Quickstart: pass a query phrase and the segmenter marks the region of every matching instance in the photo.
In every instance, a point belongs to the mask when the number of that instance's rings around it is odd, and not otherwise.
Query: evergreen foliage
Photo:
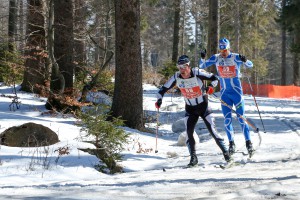
[[[9,85],[12,84],[20,83],[23,79],[23,65],[24,61],[17,51],[10,52],[7,46],[5,45],[1,45],[0,48],[0,82],[3,82]]]
[[[280,64],[271,66],[272,70],[268,71],[269,61],[273,59],[272,57],[268,57],[265,52],[269,45],[274,45],[274,43],[269,43],[272,34],[272,38],[277,37],[280,39],[279,32],[274,29],[276,13],[276,6],[270,1],[263,1],[255,0],[250,2],[231,0],[221,6],[221,30],[220,37],[227,37],[231,42],[231,46],[232,52],[235,52],[243,54],[254,63],[254,70],[251,71],[254,80],[264,80],[268,74],[273,72],[274,67],[279,71]],[[280,55],[280,51],[272,52],[273,58],[275,54]],[[238,5],[235,3],[239,2]]]
[[[287,0],[287,6],[285,6],[282,10],[282,14],[279,22],[280,22],[285,25],[289,32],[291,32],[299,36],[300,32],[300,1],[298,0]],[[300,42],[293,42],[291,46],[291,52],[300,53]]]
[[[124,125],[124,121],[119,118],[112,117],[112,120],[108,121],[106,120],[110,115],[105,113],[99,114],[100,110],[104,110],[102,106],[96,106],[91,109],[79,113],[79,117],[82,123],[80,124],[82,132],[86,133],[84,137],[87,141],[95,145],[96,149],[100,149],[106,152],[101,156],[101,160],[106,164],[106,167],[112,170],[115,160],[121,159],[120,152],[124,149],[124,145],[127,144],[129,135],[120,127]]]
[[[165,61],[164,67],[159,70],[159,73],[163,75],[165,78],[169,78],[172,75],[177,71],[178,71],[178,69],[176,65],[176,64],[171,61],[167,61],[166,63]]]

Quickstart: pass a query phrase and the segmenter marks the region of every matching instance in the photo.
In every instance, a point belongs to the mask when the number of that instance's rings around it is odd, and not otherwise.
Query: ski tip
[[[259,131],[259,128],[256,128],[256,133],[260,132]]]
[[[195,168],[199,166],[198,164],[190,166],[188,165],[182,168],[188,169],[189,168]]]

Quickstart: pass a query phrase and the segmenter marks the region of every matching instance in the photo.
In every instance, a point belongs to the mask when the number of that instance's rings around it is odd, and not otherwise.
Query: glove
[[[213,87],[211,86],[209,86],[205,88],[206,94],[207,94],[211,95],[214,91]]]
[[[246,62],[246,60],[247,60],[245,56],[241,54],[239,54],[239,58],[240,58],[242,62]]]
[[[158,110],[159,109],[162,103],[162,99],[161,98],[157,100],[155,104],[155,106]]]
[[[202,59],[205,59],[206,55],[206,49],[200,51],[200,55]]]

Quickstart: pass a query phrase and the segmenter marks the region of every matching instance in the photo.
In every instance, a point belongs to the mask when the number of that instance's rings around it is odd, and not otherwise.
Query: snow
[[[256,97],[266,131],[265,133],[252,96],[245,95],[246,109],[246,115],[254,121],[260,129],[262,137],[262,143],[258,148],[258,133],[251,132],[252,141],[257,149],[251,161],[241,152],[246,152],[244,138],[236,119],[234,125],[236,133],[235,139],[239,153],[234,153],[234,159],[242,164],[223,170],[215,166],[225,163],[221,152],[205,128],[203,122],[199,120],[196,131],[201,141],[197,146],[197,154],[199,162],[199,167],[186,169],[182,168],[188,164],[189,156],[187,146],[177,146],[178,137],[181,133],[172,133],[172,123],[184,117],[184,102],[181,96],[173,94],[168,94],[164,97],[162,107],[159,112],[159,124],[156,153],[156,137],[157,113],[154,106],[156,100],[155,95],[158,90],[155,86],[144,84],[144,109],[149,123],[145,125],[155,133],[148,133],[124,127],[126,131],[130,133],[130,142],[122,153],[124,157],[120,163],[124,168],[124,173],[111,175],[98,172],[94,167],[99,162],[97,158],[77,149],[87,147],[93,148],[91,144],[81,142],[82,134],[75,118],[67,115],[58,115],[48,114],[44,107],[46,99],[31,94],[18,91],[21,103],[20,109],[13,111],[8,110],[12,99],[4,96],[13,95],[11,87],[0,86],[0,109],[1,125],[0,129],[1,133],[8,128],[30,122],[38,123],[47,126],[58,134],[60,142],[54,145],[38,148],[10,147],[1,145],[0,154],[0,193],[1,199],[134,199],[153,199],[157,200],[166,199],[290,199],[300,199],[300,102],[287,99],[276,99]],[[215,114],[217,128],[229,144],[223,128],[223,117],[220,110],[222,104],[213,98],[210,104]],[[57,149],[67,147],[71,150],[69,154],[58,157]]]

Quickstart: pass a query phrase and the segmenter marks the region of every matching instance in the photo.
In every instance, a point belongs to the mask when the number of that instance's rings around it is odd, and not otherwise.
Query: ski
[[[165,172],[170,169],[187,169],[202,168],[206,168],[204,166],[197,164],[199,165],[191,166],[180,166],[168,167],[164,167],[161,169]]]
[[[240,163],[236,161],[231,161],[225,164],[220,164],[216,166],[216,168],[220,168],[224,170],[227,169],[231,168],[232,167],[240,165],[242,163]]]
[[[252,158],[254,155],[256,151],[256,149],[250,154],[247,152],[242,152],[243,156],[248,156],[248,159],[252,159]]]
[[[240,153],[244,156],[247,156],[247,159],[243,159],[239,161],[235,161],[233,160],[225,164],[223,164],[215,165],[216,168],[220,168],[224,170],[227,169],[228,169],[235,166],[245,165],[250,162],[251,162],[254,155],[256,151],[256,149],[254,149],[254,150],[250,155],[249,152],[246,152],[238,150],[234,153]]]
[[[254,149],[254,151],[250,154],[247,152],[241,151],[237,151],[234,153],[240,153],[244,156],[248,156],[248,158],[252,158],[256,151],[256,149]]]

